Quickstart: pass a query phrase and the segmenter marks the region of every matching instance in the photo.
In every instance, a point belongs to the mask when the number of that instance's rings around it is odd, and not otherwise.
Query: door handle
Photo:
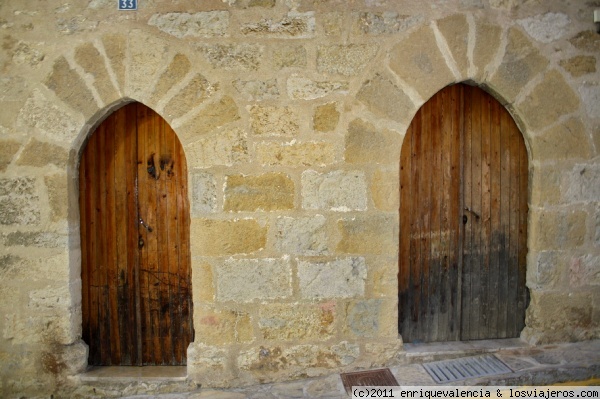
[[[138,248],[141,249],[143,248],[145,243],[141,235],[140,234],[138,241]]]
[[[152,226],[147,225],[141,217],[139,217],[139,224],[143,227],[149,232],[151,232],[154,230],[150,227]]]

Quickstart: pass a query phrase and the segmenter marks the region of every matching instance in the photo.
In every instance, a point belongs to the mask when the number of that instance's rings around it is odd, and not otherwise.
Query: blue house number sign
[[[118,9],[121,10],[137,10],[137,0],[118,0]]]

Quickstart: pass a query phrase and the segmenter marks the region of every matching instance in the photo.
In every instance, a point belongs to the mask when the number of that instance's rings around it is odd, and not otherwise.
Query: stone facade
[[[512,114],[523,133],[529,154],[529,222],[527,284],[532,296],[522,337],[533,344],[600,338],[600,73],[600,38],[592,24],[593,2],[450,0],[441,5],[419,0],[384,1],[232,0],[139,1],[139,11],[117,11],[117,1],[97,0],[72,2],[7,0],[0,3],[0,26],[2,30],[0,102],[0,397],[91,395],[92,389],[78,378],[87,365],[87,346],[81,339],[81,293],[77,170],[80,153],[95,126],[115,109],[132,100],[146,104],[166,119],[182,142],[188,162],[195,339],[188,349],[188,377],[191,382],[216,387],[285,380],[390,364],[403,345],[397,329],[398,181],[400,148],[410,120],[425,101],[449,83],[468,81],[492,93]],[[118,395],[118,390],[106,389],[105,395]]]

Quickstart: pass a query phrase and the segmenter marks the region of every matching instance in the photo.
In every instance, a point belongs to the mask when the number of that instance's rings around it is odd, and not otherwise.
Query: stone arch
[[[81,335],[81,252],[79,240],[78,169],[79,160],[87,139],[101,122],[116,109],[128,103],[136,101],[149,106],[172,126],[181,142],[188,161],[188,181],[192,182],[192,167],[189,163],[188,149],[197,139],[199,120],[208,132],[213,131],[240,118],[237,104],[229,97],[220,92],[220,82],[212,82],[196,69],[206,66],[195,61],[193,52],[184,49],[175,41],[169,42],[136,29],[128,35],[120,34],[105,34],[96,40],[82,43],[56,59],[43,83],[47,90],[48,102],[58,100],[56,104],[72,121],[73,128],[65,144],[70,148],[67,164],[67,177],[69,249],[70,300],[75,317],[70,318],[68,328],[76,337]],[[72,355],[77,366],[73,368],[73,373],[84,372],[87,361],[87,353],[80,340],[76,353]],[[200,89],[206,94],[199,98],[194,96]],[[192,196],[192,189],[187,194]]]
[[[369,77],[358,90],[356,98],[365,106],[370,118],[385,126],[394,125],[401,131],[407,128],[419,108],[431,97],[445,86],[460,82],[478,86],[494,96],[509,112],[517,124],[524,138],[528,153],[530,182],[528,203],[530,207],[543,200],[544,193],[549,191],[551,182],[536,165],[540,162],[567,159],[588,159],[593,156],[593,144],[580,119],[581,105],[577,95],[564,77],[541,52],[527,34],[517,27],[506,28],[497,23],[471,15],[457,14],[416,27],[403,39],[392,45],[384,66]],[[536,342],[549,334],[529,325],[539,311],[540,303],[534,297],[527,312],[526,326],[522,333],[523,338]],[[528,245],[531,250],[543,250],[536,235],[540,234],[539,217],[530,217],[528,223]],[[530,287],[536,284],[529,272],[526,283]],[[532,257],[528,257],[528,269],[532,267]]]

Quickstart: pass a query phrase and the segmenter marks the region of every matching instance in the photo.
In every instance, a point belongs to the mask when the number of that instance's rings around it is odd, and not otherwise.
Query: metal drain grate
[[[352,386],[399,386],[397,381],[389,369],[390,368],[381,369],[346,373],[340,374],[345,390],[349,395]]]
[[[508,373],[513,371],[494,355],[483,355],[480,356],[456,359],[432,362],[423,364],[424,369],[429,373],[436,383],[443,383],[462,380],[472,378]]]

